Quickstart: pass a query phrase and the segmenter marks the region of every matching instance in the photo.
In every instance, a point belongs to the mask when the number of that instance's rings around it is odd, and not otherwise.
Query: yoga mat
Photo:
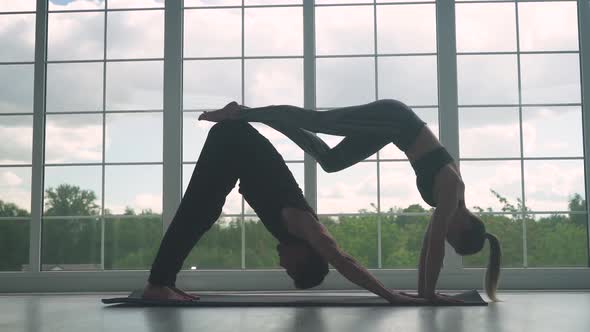
[[[421,304],[402,305],[398,304],[393,305],[381,298],[369,295],[365,296],[339,295],[304,294],[300,295],[268,294],[199,294],[200,299],[195,301],[161,300],[150,300],[141,298],[142,290],[135,290],[127,297],[102,299],[103,304],[118,304],[122,306],[173,306],[206,307],[320,307],[318,306],[329,307],[394,306],[426,306]],[[428,306],[486,306],[487,302],[484,301],[476,290],[470,290],[452,296],[465,301],[463,303],[449,304],[428,304]]]

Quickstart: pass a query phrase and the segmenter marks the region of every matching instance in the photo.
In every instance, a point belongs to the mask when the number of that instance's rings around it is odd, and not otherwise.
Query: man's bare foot
[[[219,122],[225,120],[236,119],[240,110],[244,106],[239,105],[237,102],[233,101],[221,109],[213,111],[208,112],[204,112],[199,116],[198,120],[203,120],[215,122]]]
[[[146,299],[169,300],[191,301],[199,299],[198,297],[187,294],[178,289],[174,287],[158,286],[148,283],[145,287],[143,293],[142,298]]]

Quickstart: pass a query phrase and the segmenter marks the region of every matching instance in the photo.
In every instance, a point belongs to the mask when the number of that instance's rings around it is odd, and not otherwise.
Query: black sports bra
[[[448,152],[444,147],[440,147],[427,153],[419,159],[411,163],[417,177],[416,182],[419,192],[426,203],[435,208],[436,204],[433,191],[435,178],[438,172],[446,165],[454,161],[453,157]]]

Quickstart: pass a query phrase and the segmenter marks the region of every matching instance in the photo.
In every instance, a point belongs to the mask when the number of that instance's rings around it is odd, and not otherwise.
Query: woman
[[[233,102],[216,111],[203,113],[198,120],[221,121],[229,119],[264,123],[283,133],[315,159],[326,172],[335,172],[355,164],[374,154],[387,144],[392,143],[405,153],[417,175],[417,186],[424,201],[435,208],[424,236],[419,265],[418,296],[431,300],[439,298],[435,290],[445,251],[445,238],[459,255],[470,255],[481,251],[487,238],[490,245],[489,263],[486,271],[484,284],[487,295],[496,302],[496,291],[500,273],[501,250],[499,241],[493,234],[487,233],[482,220],[467,209],[464,200],[464,186],[459,169],[451,156],[421,119],[407,106],[401,102],[389,99],[376,101],[368,104],[317,112],[289,105],[278,105],[256,108],[249,108]],[[345,136],[339,144],[332,148],[311,132]]]
[[[163,239],[151,269],[149,279],[143,293],[143,298],[154,299],[194,300],[197,296],[187,294],[176,287],[176,277],[189,253],[204,233],[208,231],[220,216],[226,197],[240,179],[239,191],[257,214],[264,225],[279,242],[277,249],[281,265],[293,280],[296,288],[305,289],[319,285],[328,274],[328,262],[345,277],[352,282],[382,297],[392,303],[414,304],[425,303],[425,299],[416,299],[386,288],[353,258],[340,249],[326,228],[320,223],[314,211],[307,203],[302,192],[282,157],[267,139],[258,133],[249,123],[242,121],[222,121],[211,128],[179,207]],[[457,302],[453,299],[442,299],[443,302]]]

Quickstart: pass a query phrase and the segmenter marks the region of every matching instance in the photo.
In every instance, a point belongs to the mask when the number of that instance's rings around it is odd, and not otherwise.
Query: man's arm
[[[399,294],[388,289],[380,282],[367,270],[352,257],[341,250],[326,228],[321,224],[308,212],[300,210],[290,209],[289,216],[282,215],[288,220],[296,220],[296,222],[288,223],[289,231],[304,239],[327,261],[340,273],[346,278],[352,282],[380,296],[390,302],[398,302],[402,301],[415,302],[415,300]]]

